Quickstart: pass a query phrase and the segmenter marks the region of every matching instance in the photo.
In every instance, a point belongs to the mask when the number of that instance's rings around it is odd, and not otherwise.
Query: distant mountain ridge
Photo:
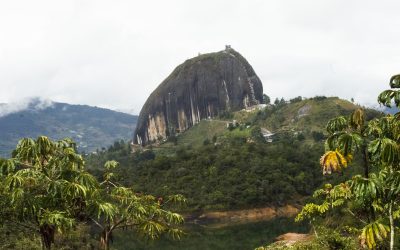
[[[0,156],[8,156],[15,147],[19,139],[26,137],[36,137],[40,135],[45,135],[53,139],[71,138],[77,143],[79,151],[91,152],[108,146],[117,140],[131,140],[133,136],[132,132],[136,126],[137,116],[111,110],[85,105],[73,105],[65,103],[60,103],[48,101],[37,98],[34,98],[19,107],[8,104],[2,104],[0,107]]]

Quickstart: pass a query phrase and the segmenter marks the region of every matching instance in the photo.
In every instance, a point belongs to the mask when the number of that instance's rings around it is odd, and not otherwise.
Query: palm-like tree
[[[329,121],[326,128],[329,136],[325,144],[327,153],[336,151],[341,154],[345,158],[347,163],[351,163],[353,156],[356,152],[361,152],[364,164],[363,163],[364,171],[364,176],[368,178],[369,171],[368,156],[367,145],[368,141],[368,137],[365,131],[365,117],[363,109],[357,109],[347,118],[343,116],[340,116]],[[347,166],[347,164],[344,165],[339,163],[339,157],[337,164]],[[341,171],[343,169],[338,167],[337,171]],[[321,166],[325,166],[324,162],[321,162]]]
[[[370,211],[368,221],[360,220],[363,225],[360,236],[361,244],[369,248],[375,248],[379,242],[384,242],[388,231],[390,231],[390,249],[394,249],[394,221],[399,213],[400,177],[400,112],[393,116],[389,115],[366,122],[363,110],[357,108],[348,119],[342,116],[329,121],[327,125],[329,136],[326,142],[326,153],[322,156],[320,161],[324,174],[342,171],[351,161],[352,156],[359,151],[363,157],[364,176],[357,175],[344,184],[350,186],[351,193],[344,198],[331,196],[329,198],[330,204],[337,204],[331,208],[345,204],[344,199],[354,204],[361,204]],[[399,109],[400,105],[400,75],[395,75],[390,80],[391,89],[381,93],[378,98],[379,103],[389,107],[394,103]],[[316,214],[325,213],[329,208],[324,209],[324,204],[307,204],[299,215],[298,219],[308,218]],[[374,173],[370,173],[370,165],[378,170]],[[353,211],[347,210],[353,215]]]
[[[386,90],[381,93],[378,97],[378,102],[383,105],[387,107],[392,107],[392,103],[394,102],[394,103],[398,108],[400,105],[400,91],[397,89],[400,88],[400,74],[391,77],[389,84],[392,89]]]
[[[0,160],[0,174],[3,185],[2,196],[8,203],[9,208],[6,220],[11,223],[30,229],[41,236],[43,248],[50,249],[51,245],[54,241],[54,236],[57,231],[61,232],[72,228],[75,221],[83,212],[85,207],[85,198],[90,191],[95,189],[96,181],[92,176],[83,170],[83,160],[81,156],[77,154],[74,149],[75,145],[72,141],[68,140],[53,142],[46,137],[42,136],[36,140],[28,139],[22,139],[15,150],[11,159],[4,159]]]
[[[109,249],[113,236],[114,231],[121,228],[125,228],[135,229],[139,232],[153,239],[158,238],[161,234],[166,233],[175,239],[180,239],[183,233],[177,226],[184,221],[182,216],[178,214],[165,209],[167,205],[185,202],[185,198],[180,195],[174,195],[167,197],[165,201],[160,198],[158,200],[153,196],[136,193],[130,188],[124,187],[114,181],[114,175],[113,171],[119,164],[114,161],[109,161],[104,164],[105,172],[100,187],[90,198],[91,215],[90,220],[94,222],[101,230],[100,240],[102,249]]]

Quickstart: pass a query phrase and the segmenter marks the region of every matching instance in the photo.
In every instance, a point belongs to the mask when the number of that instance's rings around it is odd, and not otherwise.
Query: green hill
[[[36,138],[37,136],[46,135],[53,139],[71,138],[77,143],[79,151],[92,152],[98,149],[105,148],[112,144],[115,140],[132,140],[134,128],[137,120],[137,116],[127,114],[106,109],[84,105],[72,105],[64,103],[49,103],[45,106],[40,99],[32,99],[27,106],[19,110],[9,112],[5,112],[6,108],[12,111],[12,107],[5,105],[0,106],[0,123],[0,156],[8,156],[17,143],[21,138],[28,137]]]
[[[341,115],[348,116],[354,109],[363,107],[354,104],[346,100],[340,99],[337,97],[315,97],[310,99],[300,100],[295,100],[287,104],[280,104],[276,107],[268,108],[256,114],[257,125],[265,126],[274,131],[296,131],[300,132],[305,131],[324,131],[327,122],[334,117]],[[371,109],[366,109],[367,115],[369,117],[375,116],[379,114],[379,112]]]
[[[89,156],[88,162],[93,171],[108,159],[115,159],[121,163],[121,181],[134,185],[136,190],[163,196],[169,193],[180,193],[188,197],[188,210],[208,210],[231,209],[302,203],[302,199],[310,196],[312,191],[322,183],[323,178],[319,165],[319,159],[324,151],[324,128],[328,120],[339,115],[347,115],[359,106],[338,98],[318,97],[304,100],[295,100],[290,103],[283,102],[268,106],[260,110],[242,111],[224,115],[224,118],[203,120],[188,130],[161,143],[153,144],[139,150],[134,154],[130,154],[129,145],[117,143],[101,154]],[[380,115],[378,111],[367,109],[366,113],[369,118]],[[263,136],[266,129],[273,135],[268,143]],[[353,167],[342,178],[360,169]]]
[[[363,107],[337,97],[325,97],[321,96],[307,99],[296,98],[288,102],[281,102],[275,105],[268,105],[263,108],[256,108],[253,110],[243,110],[226,115],[227,117],[204,120],[187,131],[176,136],[176,146],[184,146],[197,147],[202,145],[205,141],[222,140],[227,137],[237,136],[250,137],[255,135],[253,131],[258,127],[268,131],[275,135],[284,133],[288,133],[306,139],[306,141],[323,139],[327,122],[334,117],[342,115],[347,116],[356,109]],[[379,111],[364,107],[368,120],[381,114]],[[168,148],[174,145],[170,141],[152,148]],[[227,129],[227,125],[235,120],[238,125],[233,129]]]

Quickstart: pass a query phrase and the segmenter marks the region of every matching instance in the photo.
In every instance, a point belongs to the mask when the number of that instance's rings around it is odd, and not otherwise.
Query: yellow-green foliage
[[[322,197],[324,199],[321,204],[309,203],[305,205],[301,211],[296,217],[295,221],[301,221],[307,219],[311,219],[317,216],[323,215],[325,213],[330,209],[334,209],[335,208],[343,205],[345,200],[350,198],[352,194],[349,185],[346,183],[342,183],[333,187],[331,184],[325,184],[324,189],[319,189],[314,192],[314,198]]]
[[[342,169],[347,167],[348,163],[347,159],[337,150],[333,151],[329,151],[324,154],[320,159],[320,165],[322,166],[324,175],[325,173],[330,174],[333,172],[338,172],[342,171]]]
[[[367,225],[362,229],[360,237],[361,245],[364,247],[369,247],[367,248],[372,249],[374,248],[388,236],[388,232],[390,231],[389,227],[378,222],[372,222]]]

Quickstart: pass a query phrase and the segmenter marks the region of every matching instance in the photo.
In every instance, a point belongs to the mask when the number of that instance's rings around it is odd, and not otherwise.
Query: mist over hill
[[[131,140],[133,136],[132,132],[136,126],[137,116],[132,115],[107,109],[83,105],[73,105],[65,103],[59,103],[37,98],[33,98],[17,104],[2,104],[0,107],[0,156],[8,156],[15,147],[19,139],[26,137],[36,137],[41,135],[45,135],[53,139],[72,138],[77,144],[79,152],[92,152],[110,145],[116,140]]]

